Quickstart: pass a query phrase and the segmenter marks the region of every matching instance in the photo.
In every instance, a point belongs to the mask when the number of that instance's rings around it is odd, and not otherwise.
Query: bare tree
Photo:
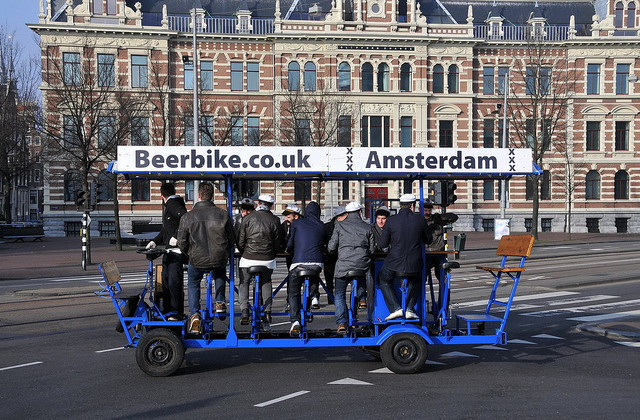
[[[575,73],[569,66],[566,47],[557,47],[543,40],[533,37],[527,43],[526,52],[523,58],[516,59],[511,73],[510,98],[508,105],[508,113],[510,117],[510,129],[516,134],[511,136],[511,146],[532,148],[534,161],[540,168],[547,157],[552,156],[557,146],[566,144],[567,102],[577,80]],[[538,220],[540,196],[540,175],[528,175],[527,179],[532,188],[532,234],[538,238]]]
[[[96,62],[92,41],[86,40],[81,52],[60,54],[58,47],[49,46],[45,52],[47,70],[45,83],[47,87],[44,114],[41,126],[46,139],[45,152],[50,162],[62,162],[69,171],[76,171],[79,175],[80,188],[86,198],[83,204],[83,211],[90,211],[90,184],[100,173],[109,161],[115,158],[116,146],[129,137],[135,137],[135,120],[149,115],[148,105],[149,99],[145,90],[130,91],[124,88],[127,83],[125,77],[117,78],[113,61],[109,61],[109,57],[102,63]],[[114,194],[114,206],[116,218],[118,215],[117,194]],[[86,263],[91,263],[89,251]]]
[[[37,90],[39,83],[39,65],[35,59],[27,56],[22,47],[15,40],[15,32],[9,32],[5,26],[0,26],[0,176],[3,189],[4,205],[0,212],[0,217],[9,222],[13,221],[12,206],[12,191],[15,180],[29,173],[36,163],[35,156],[30,156],[26,136],[30,128],[33,114],[38,113]]]
[[[275,113],[276,125],[280,144],[286,146],[309,146],[334,147],[339,145],[339,134],[341,127],[340,118],[345,115],[352,116],[352,106],[343,93],[332,91],[326,87],[322,80],[318,80],[317,89],[313,91],[303,91],[299,89],[290,90],[285,84],[282,97],[277,100]],[[322,182],[316,181],[316,201],[320,204]]]

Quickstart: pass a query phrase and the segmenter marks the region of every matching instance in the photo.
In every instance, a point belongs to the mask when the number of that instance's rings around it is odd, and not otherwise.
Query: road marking
[[[513,301],[522,301],[538,299],[542,299],[580,294],[578,293],[580,292],[560,291],[558,292],[553,292],[537,294],[532,295],[516,296]],[[481,300],[459,303],[457,308],[463,308],[475,306],[487,306],[487,300]]]
[[[293,398],[303,395],[310,392],[310,391],[303,390],[294,393],[283,396],[278,398],[254,405],[256,407],[260,407],[260,408]]]
[[[616,341],[616,343],[626,346],[631,347],[636,347],[640,348],[640,342],[630,342]]]
[[[514,339],[512,340],[508,340],[508,344],[529,344],[534,345],[538,343],[536,343],[525,340],[518,339]]]
[[[350,378],[345,378],[343,379],[338,380],[331,382],[329,382],[328,385],[374,385],[371,383]]]
[[[536,317],[545,317],[559,315],[565,313],[575,313],[610,309],[622,306],[631,306],[636,305],[640,303],[640,299],[636,299],[634,300],[622,301],[596,305],[590,305],[578,307],[562,308],[555,309],[551,310],[543,311],[532,312],[520,314],[520,315]]]
[[[531,337],[536,338],[540,338],[551,339],[564,340],[564,338],[552,335],[546,334],[539,334]]]
[[[113,348],[102,350],[95,351],[95,353],[104,353],[114,351],[125,349],[125,347],[116,347],[118,348]]]
[[[593,322],[597,321],[613,319],[618,318],[622,318],[627,316],[636,315],[640,314],[640,310],[633,310],[635,311],[630,311],[613,313],[581,317],[567,318],[567,320],[585,322]]]
[[[394,373],[386,367],[384,367],[382,368],[373,370],[368,372],[369,373],[383,373],[385,374],[390,373]]]
[[[34,362],[23,364],[12,366],[1,368],[0,367],[0,371],[8,370],[13,369],[31,366],[41,364],[44,362],[39,361],[38,362]]]
[[[491,350],[509,350],[506,348],[493,345],[482,345],[480,346],[473,347],[474,349]]]

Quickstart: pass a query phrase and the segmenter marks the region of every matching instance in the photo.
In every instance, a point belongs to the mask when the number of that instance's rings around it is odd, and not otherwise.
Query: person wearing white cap
[[[237,247],[241,255],[238,268],[243,272],[240,278],[241,282],[238,286],[240,307],[242,312],[241,324],[249,311],[249,285],[251,277],[248,270],[253,266],[262,266],[267,267],[267,272],[260,275],[261,297],[264,303],[264,314],[261,325],[262,329],[266,331],[270,331],[272,299],[272,287],[271,276],[276,266],[276,255],[282,241],[280,223],[279,218],[272,213],[270,209],[275,201],[271,195],[263,194],[258,197],[258,205],[255,210],[246,216],[241,224],[237,240]]]
[[[325,264],[324,271],[325,283],[327,290],[333,294],[334,290],[334,279],[335,267],[337,260],[337,252],[329,252],[328,249],[325,255]],[[331,220],[325,223],[326,237],[330,238],[332,235],[336,224],[344,220],[347,216],[347,214],[344,206],[339,206],[334,209],[334,214]]]
[[[358,295],[366,290],[365,285],[366,273],[369,269],[374,246],[373,236],[369,224],[361,219],[361,205],[356,202],[350,202],[345,208],[347,215],[343,221],[335,224],[334,230],[328,245],[328,252],[338,252],[338,258],[335,269],[335,314],[338,334],[346,334],[348,321],[346,298],[347,285],[352,280],[346,275],[351,271],[359,271],[363,274],[358,280]],[[358,296],[359,300],[365,296]]]
[[[296,204],[288,204],[282,213],[284,219],[281,224],[282,235],[283,241],[281,245],[281,251],[285,252],[290,233],[292,223],[301,217],[301,210]],[[285,308],[285,312],[289,312],[290,307],[289,301],[291,288],[289,280],[290,276],[291,275],[287,274],[287,296]],[[285,259],[288,274],[292,261],[293,255],[288,254]]]
[[[389,250],[378,276],[379,285],[390,314],[385,320],[391,320],[403,317],[402,308],[396,297],[393,285],[394,279],[401,274],[407,278],[407,284],[406,319],[419,319],[414,309],[417,302],[420,289],[420,278],[423,266],[422,243],[431,243],[432,236],[424,218],[419,214],[414,213],[416,198],[414,194],[405,194],[400,197],[400,209],[398,214],[388,219],[384,228],[378,245],[382,248],[389,247]]]

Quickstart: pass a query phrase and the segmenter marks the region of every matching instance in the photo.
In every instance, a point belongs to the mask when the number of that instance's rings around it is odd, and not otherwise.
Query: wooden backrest
[[[108,285],[110,286],[120,281],[121,277],[119,270],[114,260],[109,261],[99,264],[104,278]]]
[[[534,241],[534,235],[506,235],[501,238],[497,248],[496,255],[506,256],[529,257],[531,253]]]

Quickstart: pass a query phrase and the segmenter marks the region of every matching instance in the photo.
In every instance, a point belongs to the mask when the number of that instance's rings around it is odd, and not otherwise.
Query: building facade
[[[373,147],[499,147],[504,140],[509,147],[531,147],[543,174],[539,180],[522,178],[509,181],[507,214],[514,232],[531,230],[534,201],[538,201],[538,231],[640,232],[640,129],[636,120],[640,107],[640,85],[635,74],[640,63],[640,21],[635,0],[557,1],[464,2],[403,0],[305,1],[200,1],[196,13],[196,58],[189,7],[179,2],[106,0],[42,1],[38,24],[29,25],[41,36],[43,71],[42,93],[49,135],[72,144],[80,138],[99,146],[87,152],[96,154],[103,137],[120,144],[177,145],[299,145]],[[355,199],[373,206],[419,186],[409,182],[239,182],[234,188],[238,197],[266,192],[276,194],[278,211],[288,203],[319,199],[327,219],[333,207]],[[45,171],[48,177],[43,218],[49,236],[79,232],[80,215],[75,204],[75,193],[84,187],[72,160],[49,153]],[[447,209],[460,215],[456,230],[491,230],[500,212],[498,181],[490,180],[457,181],[457,202]],[[160,221],[159,182],[117,180],[121,228],[130,232],[134,222]],[[111,98],[74,124],[71,106],[63,107],[63,87],[92,92],[91,97]],[[113,234],[113,190],[107,188],[92,214],[94,235]],[[115,183],[102,169],[112,154],[104,152],[86,175],[103,185]],[[178,192],[193,201],[193,183],[179,183]],[[198,97],[194,131],[194,87]]]

